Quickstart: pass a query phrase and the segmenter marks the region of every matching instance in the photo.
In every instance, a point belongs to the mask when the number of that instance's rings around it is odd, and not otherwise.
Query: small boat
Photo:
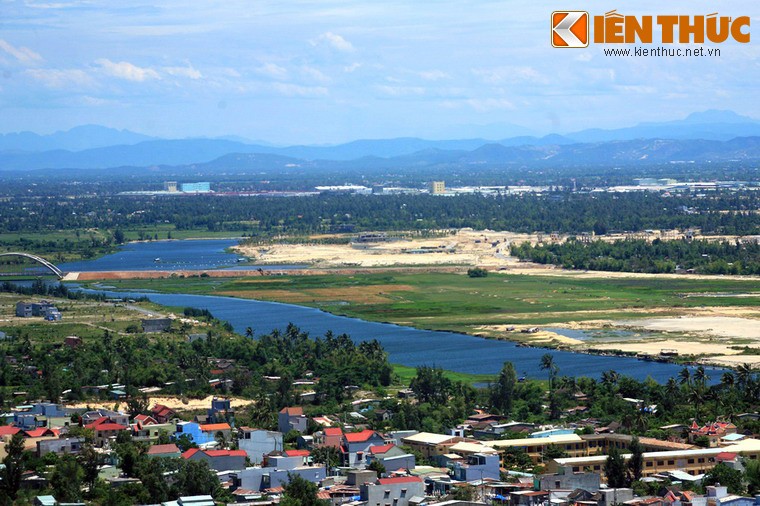
[[[159,263],[161,262],[161,258],[160,257],[156,257],[154,260],[155,263]]]

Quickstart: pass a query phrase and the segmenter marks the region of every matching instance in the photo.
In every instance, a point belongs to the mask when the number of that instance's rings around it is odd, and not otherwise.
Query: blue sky
[[[759,4],[755,1],[635,1],[624,3],[594,0],[513,2],[501,1],[268,1],[166,1],[159,4],[89,0],[0,0],[0,132],[31,130],[42,134],[83,124],[97,124],[165,137],[234,135],[277,143],[335,143],[354,139],[411,136],[430,138],[507,137],[523,133],[569,132],[592,127],[608,128],[681,118],[704,109],[727,109],[760,118]],[[751,44],[721,43],[721,57],[687,58],[608,57],[599,45],[583,49],[555,49],[550,46],[549,18],[553,10],[585,9],[595,16],[616,8],[625,15],[694,14],[749,15],[753,20]]]

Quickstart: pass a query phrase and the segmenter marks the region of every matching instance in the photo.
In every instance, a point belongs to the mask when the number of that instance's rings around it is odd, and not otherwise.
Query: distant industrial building
[[[184,193],[207,193],[211,191],[209,182],[198,182],[194,183],[184,183],[180,184],[180,191]]]
[[[446,193],[445,182],[443,181],[434,181],[430,183],[430,193],[434,195],[440,195]]]
[[[164,182],[164,191],[169,192],[176,192],[178,191],[177,182],[175,181],[166,181],[168,182]]]

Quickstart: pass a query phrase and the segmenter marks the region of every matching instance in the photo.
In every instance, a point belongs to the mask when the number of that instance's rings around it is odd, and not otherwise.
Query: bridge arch
[[[0,253],[0,257],[7,256],[18,256],[28,258],[37,262],[45,267],[58,277],[59,279],[63,279],[64,275],[64,272],[60,270],[57,266],[45,259],[36,255],[20,252],[8,252],[4,253]]]

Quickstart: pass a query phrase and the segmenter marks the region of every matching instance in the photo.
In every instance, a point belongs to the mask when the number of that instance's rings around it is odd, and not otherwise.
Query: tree
[[[629,476],[628,482],[638,481],[642,478],[644,461],[643,456],[644,449],[637,436],[634,436],[629,447],[631,454],[630,458],[628,460],[627,464]]]
[[[215,473],[210,470],[206,461],[202,460],[196,461],[183,461],[176,475],[176,481],[174,485],[176,495],[184,496],[211,495],[216,498],[221,495],[221,489],[219,481]]]
[[[474,486],[467,484],[462,485],[464,486],[455,486],[452,496],[454,500],[470,502],[476,500],[476,491]]]
[[[477,267],[474,268],[472,268],[468,269],[467,274],[469,277],[474,278],[487,277],[489,272],[485,269]]]
[[[374,471],[377,473],[378,478],[382,477],[386,473],[386,469],[384,465],[377,459],[373,459],[367,467],[367,469]]]
[[[54,492],[56,499],[62,502],[75,502],[79,501],[81,494],[82,479],[84,475],[84,471],[77,461],[75,457],[71,455],[64,455],[56,464],[50,479],[50,484]]]
[[[760,460],[743,459],[743,464],[745,468],[745,477],[748,487],[748,493],[751,497],[760,494]]]
[[[93,488],[98,477],[99,467],[102,461],[101,454],[97,452],[92,444],[85,443],[77,459],[83,471],[82,480],[91,489]]]
[[[317,485],[296,474],[289,473],[289,482],[283,486],[284,491],[280,505],[283,506],[328,506],[330,502],[316,498],[318,490]]]
[[[410,387],[415,393],[420,402],[428,402],[434,404],[445,404],[448,399],[452,387],[451,382],[444,374],[443,369],[424,366],[419,366],[415,377],[410,381]]]
[[[609,452],[604,465],[604,473],[607,479],[608,488],[623,488],[628,486],[628,483],[626,469],[626,464],[618,448],[612,447]]]
[[[509,415],[512,410],[515,386],[517,381],[516,373],[512,362],[505,362],[496,383],[492,387],[490,391],[490,396],[491,406],[496,410],[505,415]]]
[[[316,463],[325,464],[328,470],[339,465],[340,463],[340,453],[338,449],[330,446],[320,446],[313,449],[311,453],[312,460]]]
[[[19,431],[11,439],[5,449],[8,455],[2,460],[5,467],[0,475],[2,478],[1,486],[6,495],[12,500],[16,499],[21,483],[21,479],[22,475],[25,470],[24,445],[24,438]]]
[[[719,484],[727,487],[729,493],[741,495],[744,491],[741,471],[730,468],[724,462],[720,462],[704,475],[703,482],[704,486]]]
[[[245,336],[249,338],[252,338],[254,334],[254,331],[252,327],[248,326],[245,330]]]

